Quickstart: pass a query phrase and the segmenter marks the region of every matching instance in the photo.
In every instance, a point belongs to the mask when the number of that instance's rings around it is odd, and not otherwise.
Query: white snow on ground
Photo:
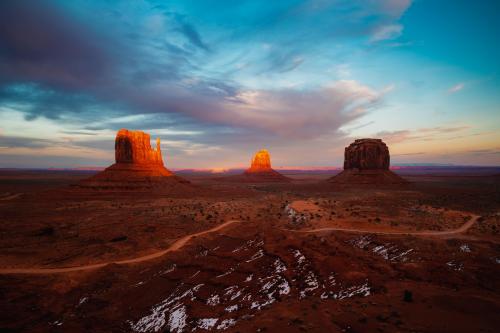
[[[462,244],[460,247],[460,249],[461,251],[466,253],[470,253],[471,251],[470,247],[466,244]]]
[[[260,311],[294,293],[301,299],[307,297],[317,297],[323,300],[330,299],[340,300],[356,296],[370,296],[370,287],[367,280],[364,284],[344,286],[341,281],[337,281],[337,277],[332,271],[322,279],[320,268],[317,272],[311,261],[298,249],[291,249],[293,266],[289,269],[282,258],[265,254],[263,248],[254,248],[262,245],[262,241],[253,240],[246,242],[247,249],[235,251],[242,262],[235,265],[223,274],[203,279],[217,281],[215,285],[208,283],[208,285],[200,284],[194,286],[185,283],[195,278],[199,280],[198,271],[179,284],[171,294],[157,304],[151,307],[149,314],[129,324],[134,332],[153,332],[166,331],[179,333],[189,330],[195,331],[199,330],[222,331],[236,325],[241,316],[253,316],[256,311]],[[189,318],[193,300],[212,313],[222,314],[221,318]],[[226,279],[214,280],[236,272],[236,267],[242,267],[243,271],[236,273],[248,272],[252,266],[251,274],[246,273],[246,278],[238,278],[236,284],[232,275],[228,280],[233,284],[226,284]],[[260,262],[247,265],[244,256],[237,252],[253,250],[258,250],[249,258],[250,262],[262,258]],[[205,290],[204,297],[210,295],[206,301],[201,301],[198,292],[203,285],[206,290],[209,286],[216,287],[212,291]],[[368,250],[379,253],[390,252],[390,247],[383,246],[373,250],[378,245],[374,245]],[[227,287],[220,291],[221,285]],[[246,252],[247,259],[251,252]]]
[[[248,263],[261,258],[264,256],[264,251],[261,249],[253,255],[250,259],[246,260],[247,264]]]
[[[56,326],[60,326],[64,323],[63,322],[62,320],[59,320],[55,321],[49,324]]]
[[[201,251],[200,250],[199,254],[196,255],[195,258],[207,256],[209,252],[209,250],[207,249],[205,249]]]
[[[197,276],[201,271],[199,270],[193,274],[190,278],[191,279]]]
[[[315,273],[312,271],[308,271],[304,281],[306,286],[303,290],[300,291],[300,297],[298,298],[302,298],[306,297],[307,293],[315,290],[319,288],[319,283]]]
[[[79,301],[77,306],[79,306],[83,304],[88,301],[88,297],[82,297]]]
[[[236,320],[232,319],[224,319],[217,327],[217,329],[221,330],[225,330],[230,327],[234,326],[236,324]]]
[[[275,273],[281,273],[286,271],[287,269],[285,264],[279,258],[275,260],[273,264],[274,264],[275,269]]]
[[[235,285],[234,285],[225,289],[225,294],[224,292],[225,299],[233,300],[241,296],[242,292],[245,288],[239,290],[239,286]]]
[[[182,332],[183,326],[179,329],[180,325],[184,322],[185,323],[186,318],[182,319],[183,318],[182,314],[185,313],[185,308],[180,301],[187,297],[193,298],[195,293],[203,286],[203,284],[199,284],[194,287],[188,289],[181,294],[180,292],[180,288],[183,284],[181,283],[166,299],[151,308],[151,314],[140,319],[136,323],[131,325],[133,330],[137,332],[152,332],[150,331],[158,332],[165,325],[167,311],[169,314],[168,326],[172,332],[175,328],[178,332]],[[174,311],[176,315],[173,315]]]
[[[198,320],[197,325],[193,330],[194,331],[198,328],[207,330],[211,330],[214,327],[218,320],[218,318],[203,318],[205,319],[200,319]]]
[[[304,255],[298,250],[292,251],[292,252],[297,261],[297,270],[300,275],[305,275],[304,279],[304,283],[305,287],[299,291],[299,297],[300,299],[304,298],[311,292],[319,288],[319,282],[316,274],[310,269],[310,265],[308,261]]]
[[[447,266],[456,271],[462,271],[463,269],[463,263],[461,263],[454,261],[450,261],[446,263]]]
[[[228,275],[232,273],[233,273],[236,268],[235,267],[231,267],[229,270],[224,273],[221,274],[216,276],[216,278],[220,278]]]
[[[214,306],[218,305],[220,303],[220,299],[219,295],[215,294],[212,294],[207,300],[207,305]]]
[[[409,260],[408,255],[414,251],[414,249],[410,249],[404,250],[399,248],[397,245],[389,243],[380,244],[373,240],[373,237],[370,235],[362,235],[346,242],[358,248],[365,250],[370,251],[375,254],[380,256],[386,260],[394,262],[405,262]]]
[[[370,295],[370,287],[369,287],[367,282],[362,285],[356,286],[352,286],[345,289],[343,289],[333,295],[333,298],[336,299],[342,300],[343,299],[352,297],[357,295],[364,296],[366,296],[365,297]]]
[[[290,204],[287,204],[285,207],[284,211],[288,218],[292,224],[299,223],[300,223],[307,220],[307,218],[306,217],[299,214],[296,210],[292,208]]]
[[[306,260],[305,256],[298,250],[295,250],[294,253],[294,257],[297,258],[298,262],[298,264],[299,266],[305,262]]]
[[[186,317],[187,319],[186,311],[186,307],[182,305],[171,312],[169,318],[168,322],[169,332],[172,332],[179,333],[183,331],[186,325]]]
[[[363,249],[372,242],[371,237],[368,235],[365,235],[361,236],[352,240],[351,239],[351,244],[361,249]]]
[[[177,267],[176,264],[172,264],[170,267],[163,271],[161,271],[157,274],[159,275],[163,275],[173,272],[176,268]]]
[[[232,305],[225,308],[226,313],[227,312],[231,312],[239,310],[238,309],[238,305],[236,304],[234,305]]]

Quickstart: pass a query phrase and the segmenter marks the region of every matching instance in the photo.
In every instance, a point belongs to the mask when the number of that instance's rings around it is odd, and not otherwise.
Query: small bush
[[[404,291],[403,300],[406,302],[412,302],[413,300],[413,295],[411,291],[407,290]]]

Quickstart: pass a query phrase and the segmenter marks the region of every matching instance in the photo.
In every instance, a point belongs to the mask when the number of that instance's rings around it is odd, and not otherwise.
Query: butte
[[[189,187],[190,185],[189,181],[175,175],[164,166],[160,146],[160,139],[156,139],[156,149],[152,149],[150,141],[150,135],[141,131],[131,131],[126,129],[122,129],[117,132],[115,143],[115,163],[107,168],[103,171],[87,179],[80,182],[77,186],[83,188],[120,190],[135,189],[145,189],[174,190]]]
[[[251,166],[241,175],[242,179],[248,182],[288,182],[291,180],[289,178],[284,176],[278,172],[271,168],[271,160],[269,152],[265,148],[256,153],[251,161]]]
[[[404,179],[397,175],[389,169],[390,163],[390,156],[388,146],[380,139],[371,139],[368,138],[356,140],[347,147],[345,149],[344,170],[337,175],[329,179],[330,182],[342,184],[403,184],[408,183]]]

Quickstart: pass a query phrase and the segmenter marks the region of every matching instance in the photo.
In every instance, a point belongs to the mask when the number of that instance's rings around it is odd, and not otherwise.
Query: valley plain
[[[497,169],[450,169],[415,170],[410,168],[397,171],[409,183],[395,186],[345,186],[327,181],[331,174],[298,172],[284,173],[292,181],[284,183],[240,183],[223,180],[226,176],[192,172],[182,176],[192,183],[192,191],[102,191],[78,188],[73,185],[93,174],[89,171],[35,171],[3,170],[0,174],[0,264],[0,327],[6,332],[159,332],[217,331],[240,332],[261,332],[282,329],[293,332],[495,332],[500,325],[500,242],[500,180]]]

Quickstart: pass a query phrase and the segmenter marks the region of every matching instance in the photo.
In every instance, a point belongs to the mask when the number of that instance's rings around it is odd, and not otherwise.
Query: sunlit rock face
[[[380,139],[367,139],[356,140],[345,148],[344,170],[340,173],[329,180],[334,183],[351,185],[358,184],[376,185],[393,184],[402,184],[407,183],[403,178],[389,170],[390,162],[389,150],[386,144]]]
[[[390,160],[389,150],[386,144],[380,139],[358,139],[345,148],[345,152],[344,169],[346,170],[350,169],[369,170],[389,170]]]
[[[141,131],[131,131],[126,129],[122,129],[118,131],[115,141],[115,163],[96,175],[81,182],[79,186],[84,187],[102,189],[127,189],[172,187],[171,185],[179,186],[179,184],[188,184],[188,181],[176,176],[170,171],[164,167],[160,145],[160,140],[156,139],[156,149],[152,149],[150,141],[150,135]]]
[[[163,165],[162,156],[160,146],[160,140],[158,137],[156,143],[156,149],[151,149],[150,139],[150,135],[141,131],[130,131],[126,129],[121,129],[117,134],[115,141],[115,159],[116,163],[131,163],[142,164]]]
[[[283,175],[271,168],[271,160],[269,152],[265,148],[256,153],[252,159],[250,168],[245,171],[242,178],[238,179],[245,182],[288,182],[291,180]]]
[[[271,170],[271,166],[270,155],[268,151],[264,149],[262,149],[256,153],[251,162],[251,167],[246,171],[251,172],[258,172],[267,171]]]

